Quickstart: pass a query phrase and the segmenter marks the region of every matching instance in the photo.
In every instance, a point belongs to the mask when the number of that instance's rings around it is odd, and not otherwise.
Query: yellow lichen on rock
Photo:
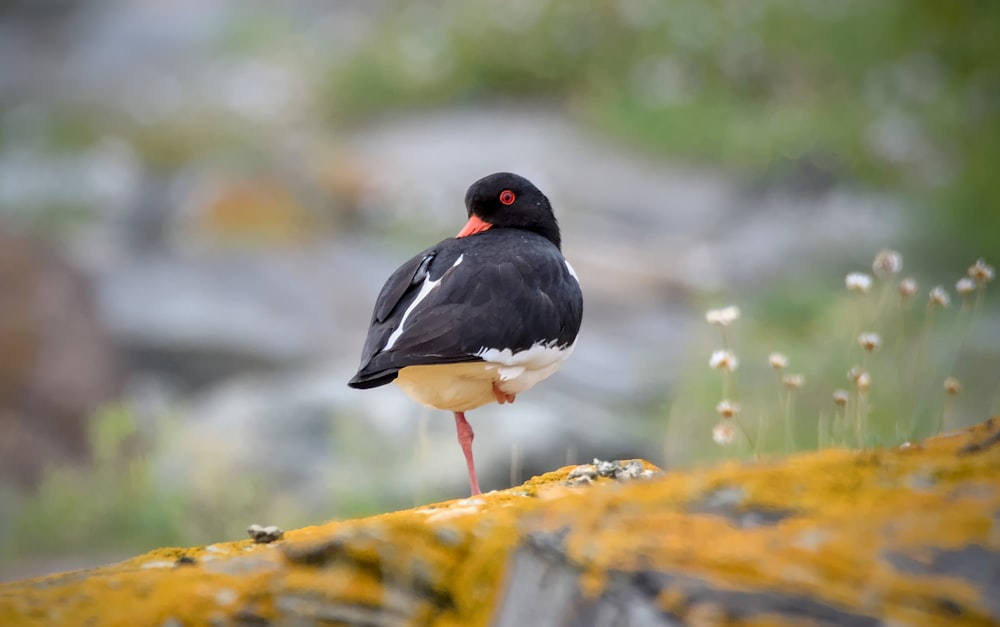
[[[572,609],[579,616],[627,612],[614,598],[639,591],[656,613],[690,621],[708,608],[725,607],[724,622],[751,623],[776,613],[792,619],[835,624],[873,624],[878,620],[909,623],[990,624],[1000,621],[997,572],[1000,562],[1000,432],[995,420],[965,432],[894,450],[856,452],[831,450],[776,461],[671,474],[653,482],[629,484],[566,497],[541,511],[528,527],[543,539],[554,530],[565,530],[556,547],[523,551],[511,577],[530,579],[543,571],[551,585],[577,587]],[[547,590],[539,584],[536,596],[521,592],[516,602],[542,601]],[[569,582],[559,581],[552,573],[563,571]],[[500,625],[517,624],[501,615]]]
[[[188,548],[165,548],[101,568],[0,585],[0,625],[104,624],[118,625],[220,622],[264,623],[297,617],[348,622],[377,622],[391,616],[412,624],[425,624],[436,620],[452,624],[485,623],[497,593],[506,554],[518,539],[518,521],[524,513],[548,501],[535,497],[544,491],[570,489],[560,485],[571,469],[567,468],[535,478],[514,489],[356,520],[329,523],[287,532],[281,542],[257,545],[248,540]]]
[[[107,567],[0,586],[0,624],[251,624],[499,625],[589,624],[601,618],[628,624],[876,624],[887,621],[901,623],[991,624],[1000,621],[1000,479],[1000,421],[991,421],[968,431],[897,449],[864,451],[830,450],[769,461],[672,472],[649,478],[656,468],[640,462],[603,462],[552,472],[509,490],[355,520],[334,522],[287,532],[279,542],[258,545],[248,540],[186,549],[162,549]]]

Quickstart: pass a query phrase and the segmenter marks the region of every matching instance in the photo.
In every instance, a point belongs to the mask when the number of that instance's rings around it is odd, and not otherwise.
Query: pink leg
[[[494,381],[492,386],[493,388],[493,392],[499,404],[509,403],[513,403],[516,399],[516,395],[512,394],[508,394],[501,391],[498,386],[496,381]]]
[[[458,439],[465,457],[467,464],[472,496],[481,494],[477,478],[473,459],[472,444],[474,437],[473,431],[466,419],[463,412],[454,412]]]

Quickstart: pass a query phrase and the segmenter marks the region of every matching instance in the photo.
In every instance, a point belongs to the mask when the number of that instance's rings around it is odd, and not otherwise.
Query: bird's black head
[[[471,223],[474,217],[493,227],[520,228],[538,233],[550,240],[559,248],[561,244],[560,234],[557,222],[547,197],[528,180],[514,173],[500,172],[483,177],[471,185],[466,194],[465,203]],[[482,229],[467,231],[463,229],[463,234],[470,234]]]

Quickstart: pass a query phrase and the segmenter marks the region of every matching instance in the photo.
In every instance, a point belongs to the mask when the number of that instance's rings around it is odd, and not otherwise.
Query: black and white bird
[[[495,173],[472,183],[464,198],[469,220],[455,238],[449,238],[413,257],[390,276],[377,298],[357,374],[347,383],[353,388],[367,389],[394,382],[419,403],[454,413],[459,441],[466,459],[472,495],[480,493],[472,452],[473,431],[463,413],[492,402],[514,403],[515,397],[556,372],[573,350],[582,319],[582,292],[574,270],[562,255],[559,227],[547,197],[529,181],[513,173]]]

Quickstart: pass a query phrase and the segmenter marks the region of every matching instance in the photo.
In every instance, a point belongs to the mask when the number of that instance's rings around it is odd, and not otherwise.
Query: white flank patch
[[[425,279],[416,298],[406,310],[403,315],[398,326],[389,337],[382,351],[390,350],[402,335],[405,329],[405,323],[412,312],[447,275],[447,272],[435,281],[430,280],[429,277]],[[453,263],[452,268],[457,267],[463,260],[465,254],[461,254]]]
[[[569,272],[574,279],[579,283],[579,278],[573,267],[571,265],[568,260],[564,260],[566,266]]]
[[[515,353],[510,349],[483,348],[476,354],[491,366],[497,368],[500,383],[499,388],[508,394],[518,394],[529,389],[555,372],[572,353],[575,344],[561,347],[556,346],[555,340],[550,342],[538,342],[528,349]]]
[[[522,369],[537,369],[545,367],[553,363],[563,361],[573,350],[573,345],[557,347],[555,341],[537,342],[529,348],[515,353],[510,348],[500,349],[483,347],[475,355],[492,364],[497,364],[507,367],[522,367]]]

